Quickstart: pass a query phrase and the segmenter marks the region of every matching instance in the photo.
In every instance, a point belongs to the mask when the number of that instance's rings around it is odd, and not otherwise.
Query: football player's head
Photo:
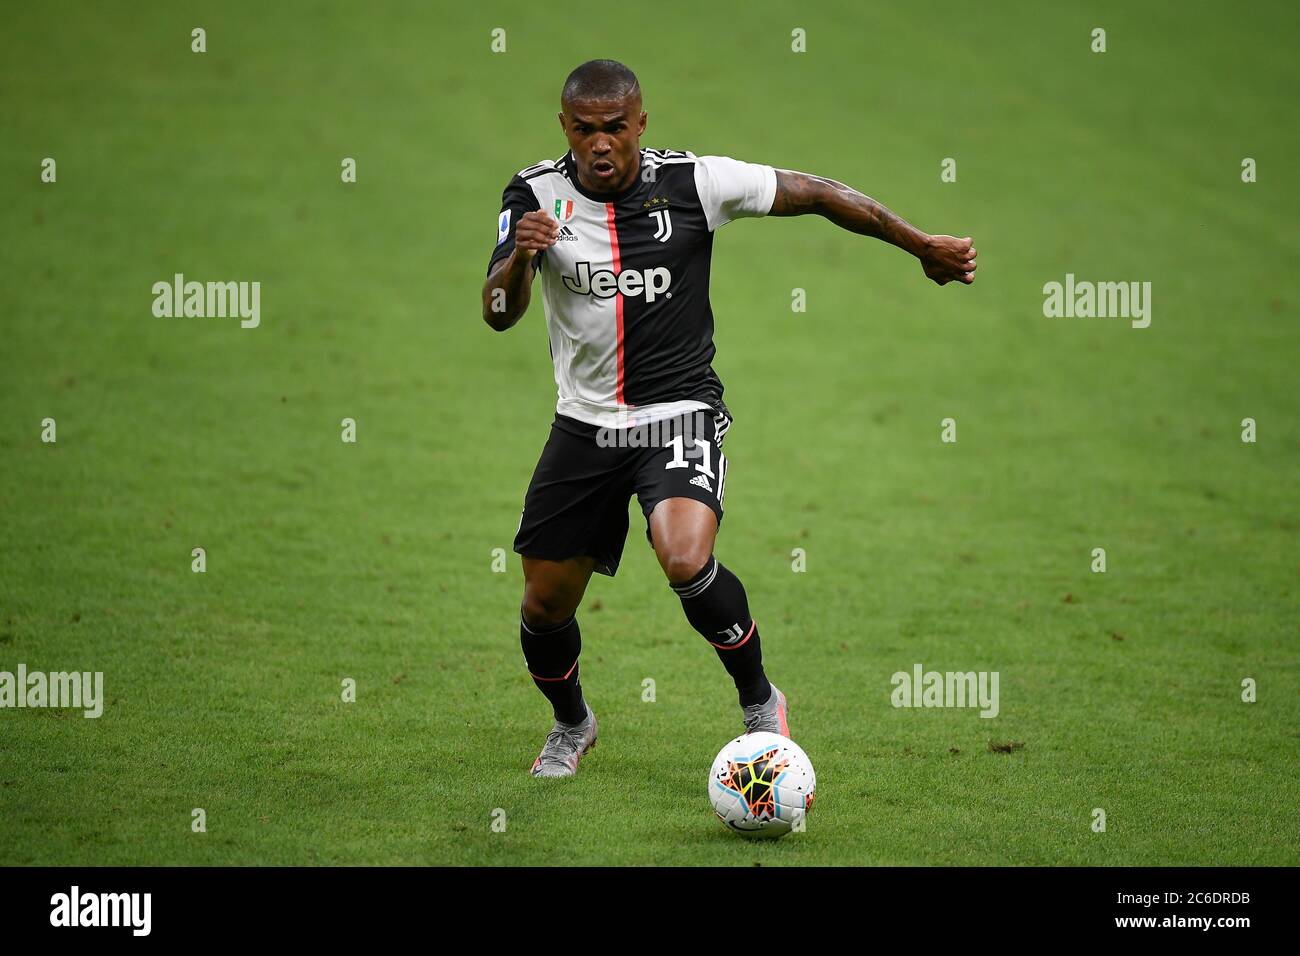
[[[636,76],[628,67],[614,60],[591,60],[577,67],[568,77],[562,91],[559,119],[578,169],[579,178],[583,186],[595,192],[617,193],[631,185],[640,171],[640,137],[645,130],[647,115],[642,108],[641,90]]]

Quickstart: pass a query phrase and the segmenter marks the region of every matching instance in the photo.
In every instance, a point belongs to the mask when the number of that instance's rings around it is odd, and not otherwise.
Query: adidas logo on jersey
[[[557,241],[578,241],[578,236],[566,225],[561,227],[559,236]]]
[[[712,492],[712,489],[706,476],[701,473],[690,480],[691,484],[702,487],[707,491]]]
[[[660,294],[667,293],[666,297],[671,297],[671,293],[667,291],[671,282],[671,273],[666,267],[657,267],[645,270],[626,269],[616,274],[609,269],[592,270],[589,262],[580,262],[575,265],[576,277],[562,276],[564,285],[572,292],[582,295],[593,295],[599,298],[610,298],[620,293],[625,296],[635,296],[643,294],[647,303],[653,302]]]

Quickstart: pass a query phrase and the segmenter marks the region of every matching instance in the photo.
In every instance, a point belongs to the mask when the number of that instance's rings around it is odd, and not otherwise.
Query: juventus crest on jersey
[[[559,241],[536,257],[558,391],[557,413],[591,424],[618,427],[706,408],[722,409],[722,385],[713,370],[713,317],[708,297],[713,231],[734,219],[767,215],[776,194],[774,167],[717,156],[698,157],[687,151],[641,149],[641,174],[625,192],[607,195],[591,192],[580,184],[571,152],[557,161],[546,160],[516,173],[504,191],[497,238],[487,271],[514,251],[517,220],[528,211],[544,210],[560,224]]]

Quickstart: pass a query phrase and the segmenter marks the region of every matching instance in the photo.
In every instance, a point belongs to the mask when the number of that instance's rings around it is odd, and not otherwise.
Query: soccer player
[[[574,69],[563,86],[559,121],[570,148],[562,158],[535,163],[512,177],[503,194],[497,236],[482,294],[483,319],[495,331],[506,331],[526,312],[538,272],[558,392],[557,413],[528,489],[513,549],[522,555],[521,645],[530,675],[552,706],[555,723],[530,771],[537,777],[570,777],[597,739],[597,723],[579,684],[580,629],[575,615],[593,571],[614,576],[628,532],[627,503],[635,492],[647,521],[647,537],[688,621],[713,647],[736,687],[746,730],[789,734],[787,698],[765,676],[758,630],[740,580],[713,555],[729,467],[720,445],[732,419],[713,368],[713,319],[708,294],[713,232],[736,218],[817,214],[850,232],[882,239],[918,258],[926,276],[940,285],[975,278],[976,254],[970,239],[923,233],[859,191],[827,178],[722,157],[640,147],[647,120],[637,76],[616,60],[593,60]]]

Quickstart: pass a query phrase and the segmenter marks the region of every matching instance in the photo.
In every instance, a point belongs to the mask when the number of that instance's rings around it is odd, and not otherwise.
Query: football
[[[802,830],[813,804],[816,784],[814,768],[806,753],[793,741],[776,733],[758,732],[739,736],[725,745],[715,759],[708,780],[709,799],[717,816],[731,830],[747,837],[778,838],[796,829]]]

